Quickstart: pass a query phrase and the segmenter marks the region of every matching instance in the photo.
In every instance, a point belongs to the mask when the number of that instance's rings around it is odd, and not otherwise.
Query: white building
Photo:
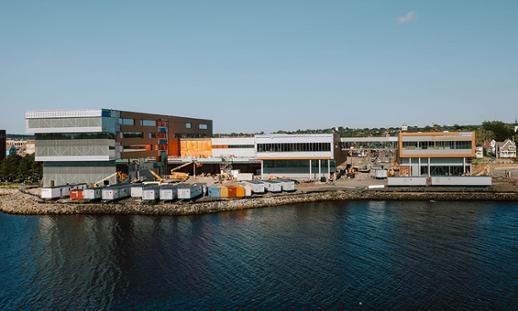
[[[476,146],[476,150],[475,155],[477,159],[480,159],[484,157],[483,151],[483,147],[482,146],[478,146],[477,148]]]
[[[256,155],[255,148],[255,137],[232,137],[228,138],[212,138],[212,157],[219,158],[230,158],[251,159],[255,159]]]
[[[307,134],[303,135],[274,134],[270,135],[255,135],[256,153],[257,159],[261,161],[261,175],[263,179],[271,177],[284,177],[298,179],[319,179],[322,177],[329,178],[335,172],[337,164],[341,164],[345,159],[345,154],[341,150],[340,141],[336,134]]]
[[[497,142],[496,145],[496,154],[497,158],[506,159],[516,159],[516,145],[512,140],[508,139],[507,139],[503,142]]]

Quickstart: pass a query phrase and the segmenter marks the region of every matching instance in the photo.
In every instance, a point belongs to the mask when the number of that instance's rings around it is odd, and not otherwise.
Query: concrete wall
[[[116,172],[115,162],[44,162],[43,169],[43,186],[50,186],[52,181],[54,181],[54,185],[60,185],[78,183],[94,183]],[[111,184],[116,183],[116,177],[114,177],[109,180]]]

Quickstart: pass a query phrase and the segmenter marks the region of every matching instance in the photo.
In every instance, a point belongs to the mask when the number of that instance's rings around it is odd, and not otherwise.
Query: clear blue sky
[[[415,124],[477,123],[487,119],[500,119],[511,122],[518,116],[518,1],[455,0],[358,1],[194,1],[12,1],[0,0],[0,127],[12,132],[24,132],[23,111],[58,108],[110,108],[211,118],[217,132],[252,131],[305,128],[398,126],[402,123]]]

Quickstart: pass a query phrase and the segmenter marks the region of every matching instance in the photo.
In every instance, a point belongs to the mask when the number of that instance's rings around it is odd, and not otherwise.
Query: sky
[[[241,1],[129,1],[40,1],[0,0],[0,127],[11,133],[25,133],[24,111],[32,110],[89,108],[104,108],[178,115],[214,119],[214,132],[247,132],[345,127],[380,127],[435,124],[476,124],[486,120],[513,122],[518,116],[518,1],[452,0],[292,1],[275,0]]]

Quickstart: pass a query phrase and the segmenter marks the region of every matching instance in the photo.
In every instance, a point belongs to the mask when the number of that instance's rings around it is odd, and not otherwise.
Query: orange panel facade
[[[212,153],[212,146],[211,139],[210,138],[206,139],[180,139],[180,156],[183,157],[206,158],[211,157]]]

